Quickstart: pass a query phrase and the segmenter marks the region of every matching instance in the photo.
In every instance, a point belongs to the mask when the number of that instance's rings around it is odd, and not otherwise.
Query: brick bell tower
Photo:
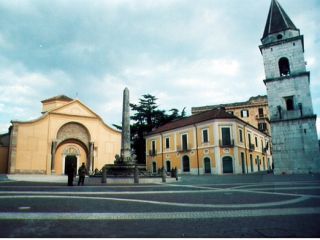
[[[263,57],[266,79],[264,80],[267,90],[272,136],[274,170],[274,174],[291,173],[301,173],[320,172],[320,154],[316,126],[316,116],[313,111],[310,89],[310,73],[306,69],[306,65],[304,57],[304,39],[299,30],[291,20],[280,5],[277,0],[272,0],[267,19],[266,24],[259,48]]]

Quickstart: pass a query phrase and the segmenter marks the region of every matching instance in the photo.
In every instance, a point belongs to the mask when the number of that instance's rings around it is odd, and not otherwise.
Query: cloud
[[[0,64],[0,106],[5,115],[1,114],[0,123],[6,123],[15,118],[27,119],[39,116],[41,109],[40,100],[61,94],[65,94],[73,98],[78,95],[80,100],[94,110],[108,123],[117,123],[121,122],[122,92],[125,86],[129,87],[131,102],[137,103],[142,94],[149,93],[155,95],[161,108],[166,109],[187,107],[188,112],[192,106],[206,105],[247,100],[250,96],[265,94],[263,62],[258,47],[266,19],[270,1],[262,1],[248,0],[244,1],[232,0],[228,1],[210,0],[193,1],[189,0],[112,0],[104,1],[96,0],[88,1],[40,0],[26,1],[11,0],[0,2],[2,28],[0,32],[0,45],[1,49]],[[305,51],[308,68],[311,72],[311,91],[314,99],[320,98],[320,94],[318,86],[320,77],[319,60],[320,45],[318,36],[319,4],[315,1],[283,0],[282,5],[297,26],[305,36]],[[320,113],[319,104],[314,104],[315,113]],[[16,109],[17,113],[12,112],[18,106],[26,111]]]

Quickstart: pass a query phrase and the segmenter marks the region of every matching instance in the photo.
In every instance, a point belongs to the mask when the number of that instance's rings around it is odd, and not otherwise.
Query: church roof
[[[63,95],[60,95],[47,99],[40,101],[43,103],[47,102],[60,100],[63,101],[73,101],[73,99],[68,97],[69,96]]]
[[[294,24],[286,13],[278,2],[277,0],[272,0],[271,3],[266,24],[263,35],[262,39],[263,39],[269,35],[275,33],[290,29],[294,30],[298,30]]]

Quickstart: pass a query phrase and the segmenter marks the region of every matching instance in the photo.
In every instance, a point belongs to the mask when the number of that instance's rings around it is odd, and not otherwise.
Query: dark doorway
[[[190,166],[189,157],[188,156],[184,156],[183,159],[183,172],[190,172]]]
[[[155,173],[157,172],[156,162],[153,162],[152,165],[152,172]]]
[[[166,161],[166,168],[167,172],[170,172],[171,170],[171,162],[170,161]]]
[[[204,163],[205,173],[211,173],[211,167],[210,158],[206,157],[205,159],[204,157]]]
[[[233,173],[233,167],[232,158],[230,157],[223,157],[222,162],[223,160],[223,173]]]
[[[68,172],[69,172],[71,168],[73,168],[76,175],[77,169],[77,157],[74,155],[67,155],[65,158],[65,169],[64,174],[68,174]]]

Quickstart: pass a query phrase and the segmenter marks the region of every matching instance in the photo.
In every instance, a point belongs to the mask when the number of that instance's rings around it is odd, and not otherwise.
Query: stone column
[[[89,163],[88,170],[90,174],[93,172],[93,164],[94,148],[94,142],[90,142],[89,145]]]
[[[57,145],[57,141],[53,140],[55,141],[52,141],[51,154],[51,173],[54,174],[55,172],[55,157]]]
[[[123,94],[123,103],[122,122],[122,129],[121,148],[121,157],[123,161],[130,161],[131,155],[130,133],[130,115],[129,96],[129,92],[128,88],[125,88]]]

